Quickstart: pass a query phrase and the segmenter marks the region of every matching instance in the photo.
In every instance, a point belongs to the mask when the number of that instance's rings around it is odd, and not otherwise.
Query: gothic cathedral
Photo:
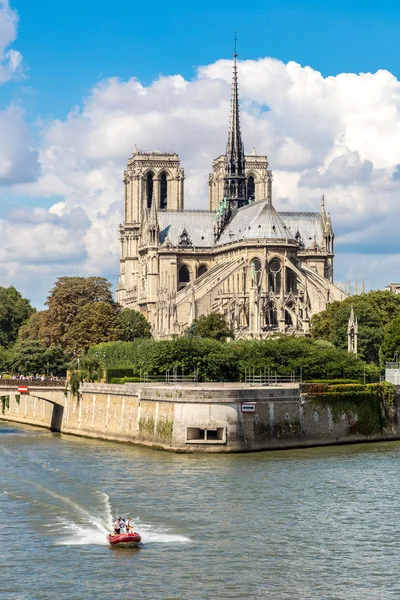
[[[197,317],[214,311],[223,314],[234,330],[236,338],[265,338],[277,331],[307,335],[312,315],[324,310],[329,302],[344,299],[347,295],[333,283],[334,237],[330,216],[326,214],[323,197],[320,212],[277,212],[272,203],[272,173],[266,156],[245,155],[240,128],[238,91],[237,58],[235,53],[234,59],[230,122],[226,153],[214,160],[209,178],[209,210],[184,210],[184,174],[178,154],[134,151],[124,174],[124,222],[120,227],[121,251],[119,281],[117,285],[117,300],[122,306],[138,310],[150,321],[154,338],[169,338],[184,333]]]

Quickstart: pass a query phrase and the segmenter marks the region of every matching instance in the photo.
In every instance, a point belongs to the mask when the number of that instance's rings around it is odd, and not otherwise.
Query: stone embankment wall
[[[66,433],[101,439],[119,441],[176,451],[201,452],[232,452],[301,447],[375,440],[400,439],[395,425],[384,432],[373,436],[349,435],[349,422],[345,416],[337,423],[333,422],[331,411],[328,407],[316,407],[312,401],[300,396],[298,387],[288,387],[260,388],[230,384],[185,386],[175,386],[148,384],[103,385],[99,384],[84,384],[79,400],[60,390],[30,390],[30,395],[15,396],[15,392],[8,392],[8,402],[1,406],[0,419],[42,426]],[[254,412],[241,412],[250,403],[254,403]],[[7,394],[0,386],[0,394]]]

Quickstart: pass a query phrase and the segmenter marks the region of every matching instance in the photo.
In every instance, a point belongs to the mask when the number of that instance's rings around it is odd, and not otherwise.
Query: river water
[[[400,443],[390,443],[236,455],[186,455],[169,453],[55,434],[40,429],[0,422],[0,598],[10,600],[107,600],[116,598],[150,600],[259,599],[284,600],[385,600],[400,597],[400,532],[399,521],[400,475]],[[131,516],[144,541],[139,549],[111,549],[104,539],[117,512]]]

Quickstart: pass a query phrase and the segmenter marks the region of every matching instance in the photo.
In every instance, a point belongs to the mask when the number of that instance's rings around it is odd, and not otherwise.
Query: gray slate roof
[[[172,245],[178,246],[180,236],[185,228],[194,247],[212,247],[214,243],[213,229],[215,222],[215,216],[213,212],[207,211],[194,211],[158,211],[157,215],[160,229],[159,238],[161,245],[165,240],[167,235]]]
[[[267,199],[242,207],[236,214],[221,236],[216,245],[221,245],[242,240],[264,239],[269,240],[287,240],[294,241],[298,230],[307,248],[315,238],[318,244],[322,243],[324,238],[320,212],[277,212],[273,206],[269,204]],[[179,246],[179,238],[185,228],[193,246],[199,248],[203,247],[208,248],[214,246],[214,226],[216,222],[215,214],[209,211],[193,210],[185,211],[158,211],[157,215],[160,229],[159,238],[161,245],[165,240],[167,236],[173,246]]]
[[[296,232],[291,232],[285,223],[272,205],[266,200],[262,200],[248,205],[239,209],[235,216],[222,234],[216,245],[221,245],[235,241],[261,239],[274,240],[288,240],[295,241],[294,237]]]
[[[279,212],[280,215],[294,236],[298,230],[306,247],[307,247],[312,243],[314,236],[318,244],[321,245],[324,240],[324,235],[322,225],[321,216],[319,212]]]

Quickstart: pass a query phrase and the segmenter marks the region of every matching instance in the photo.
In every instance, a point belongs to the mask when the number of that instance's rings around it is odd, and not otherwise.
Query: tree
[[[54,345],[71,350],[71,335],[70,330],[80,311],[86,306],[93,307],[97,304],[108,305],[112,310],[108,312],[115,316],[119,309],[113,299],[111,291],[111,283],[102,277],[61,277],[56,282],[47,299],[46,304],[48,308],[45,312],[41,329],[41,334],[46,345]],[[80,324],[75,326],[75,337],[79,328],[82,334],[82,318],[89,312],[87,311],[80,316]],[[85,342],[79,333],[79,347],[86,347],[95,341]]]
[[[24,298],[13,286],[6,288],[0,286],[0,345],[4,347],[9,347],[14,343],[17,338],[20,326],[35,312],[28,299]]]
[[[48,348],[38,341],[26,340],[28,341],[20,340],[14,345],[11,366],[11,370],[15,373],[25,375],[36,374],[65,375],[67,362],[67,357],[61,348],[54,347]]]
[[[368,362],[379,363],[379,351],[384,335],[384,328],[400,311],[400,297],[387,291],[374,291],[364,295],[350,297],[341,302],[334,302],[328,306],[326,310],[314,316],[311,321],[311,333],[313,338],[329,340],[338,348],[347,349],[347,326],[352,304],[358,320],[359,331],[358,336],[358,353]]]
[[[227,323],[223,315],[219,313],[213,312],[206,316],[202,315],[196,320],[195,320],[193,325],[189,330],[189,335],[193,335],[201,337],[213,339],[219,341],[225,341],[229,337],[233,338],[234,335],[232,330]]]
[[[119,339],[123,341],[133,341],[139,338],[151,338],[151,325],[141,313],[135,310],[126,308],[121,311],[117,316],[117,320],[120,330]]]
[[[71,353],[75,351],[87,351],[90,346],[104,342],[118,340],[120,335],[120,331],[117,320],[118,308],[117,304],[111,304],[101,301],[88,303],[80,307],[69,328],[63,335],[63,344],[66,351]]]
[[[393,361],[397,355],[397,361],[400,361],[400,314],[390,322],[390,323],[386,325],[384,335],[382,346],[382,351],[384,361]]]
[[[19,330],[18,335],[18,340],[30,340],[43,341],[44,337],[43,329],[45,322],[46,311],[39,311],[32,314],[22,325]]]

